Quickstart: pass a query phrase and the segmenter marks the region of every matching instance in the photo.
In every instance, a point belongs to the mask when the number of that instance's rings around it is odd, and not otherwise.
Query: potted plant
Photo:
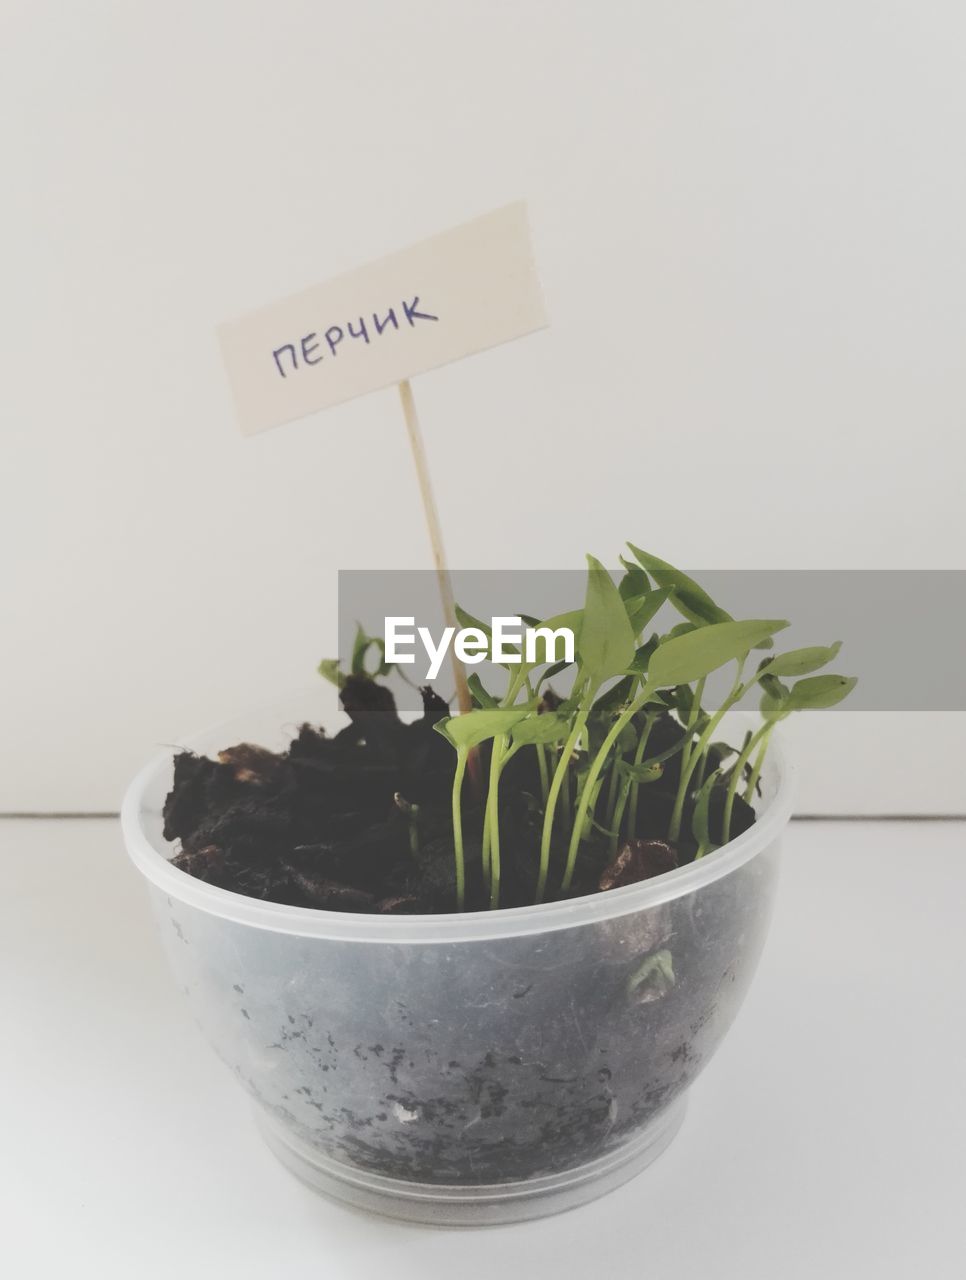
[[[131,785],[122,812],[128,849],[149,882],[169,960],[207,1036],[253,1098],[265,1137],[288,1166],[312,1186],[354,1204],[412,1220],[469,1223],[521,1219],[578,1205],[631,1177],[663,1150],[681,1122],[687,1089],[728,1029],[755,969],[768,921],[782,832],[791,808],[791,774],[773,737],[777,724],[795,710],[833,706],[848,694],[855,680],[817,672],[836,656],[838,645],[777,652],[773,639],[788,623],[773,619],[732,619],[695,581],[663,561],[632,546],[619,584],[591,558],[583,607],[543,624],[575,636],[574,662],[554,661],[549,645],[508,662],[504,688],[489,690],[472,677],[473,710],[457,716],[428,688],[422,717],[405,724],[395,713],[382,643],[360,633],[348,671],[324,662],[322,672],[338,683],[349,724],[333,737],[305,724],[282,751],[251,744],[247,727],[227,749],[228,727],[152,762]],[[706,680],[723,667],[732,675],[730,690],[717,707],[706,706]],[[759,695],[759,714],[742,733],[736,706],[751,693]],[[569,665],[573,685],[562,699],[551,686]],[[485,625],[463,613],[459,620],[487,636]]]

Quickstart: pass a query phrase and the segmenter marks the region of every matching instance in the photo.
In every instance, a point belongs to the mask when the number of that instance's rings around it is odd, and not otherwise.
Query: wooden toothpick
[[[425,448],[421,432],[411,384],[407,378],[398,384],[400,399],[414,460],[426,518],[442,603],[446,626],[458,627],[451,577],[446,560],[441,528],[431,482]],[[453,645],[451,655],[459,710],[464,714],[472,710],[472,701],[463,664],[457,657]]]

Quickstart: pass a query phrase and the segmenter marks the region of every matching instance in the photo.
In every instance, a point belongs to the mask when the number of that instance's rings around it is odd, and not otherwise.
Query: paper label
[[[548,321],[533,259],[525,204],[520,201],[218,327],[218,333],[242,432],[252,434],[351,399],[546,327]]]

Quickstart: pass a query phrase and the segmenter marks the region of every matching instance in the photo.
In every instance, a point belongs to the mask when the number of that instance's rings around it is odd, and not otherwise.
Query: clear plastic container
[[[168,749],[132,782],[121,816],[128,851],[147,879],[168,960],[206,1037],[252,1097],[263,1134],[274,1153],[309,1186],[350,1204],[412,1221],[466,1225],[535,1218],[583,1204],[634,1176],[666,1147],[682,1122],[687,1091],[732,1022],[756,967],[770,916],[782,832],[791,810],[790,778],[777,743],[770,750],[757,824],[718,853],[648,882],[579,900],[491,913],[386,917],[336,913],[262,902],[207,885],[172,866],[159,815],[173,772]],[[223,726],[187,744],[207,754],[243,739],[281,747],[310,704],[304,698]]]

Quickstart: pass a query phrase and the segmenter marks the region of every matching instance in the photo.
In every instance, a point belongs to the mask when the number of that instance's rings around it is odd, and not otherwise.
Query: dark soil
[[[176,755],[173,786],[164,805],[164,838],[181,843],[173,864],[199,879],[246,896],[293,905],[343,911],[388,914],[453,912],[456,908],[454,856],[450,810],[455,753],[432,726],[450,711],[431,689],[423,689],[424,716],[410,725],[399,720],[390,690],[370,680],[350,676],[340,696],[352,723],[333,738],[305,723],[284,754],[245,743],[227,748],[214,760],[185,752]],[[556,893],[565,860],[566,822],[560,821],[548,897],[580,896],[637,882],[693,860],[696,845],[687,834],[673,847],[665,839],[678,781],[678,756],[673,756],[660,781],[640,787],[637,831],[612,859],[603,840],[585,849],[570,895]],[[534,752],[524,750],[509,763],[499,785],[502,864],[501,907],[523,906],[534,902],[542,812]],[[482,808],[468,784],[463,791],[468,910],[487,906],[479,875]],[[656,723],[648,747],[656,753],[670,747],[684,732],[669,714]],[[732,820],[732,837],[754,824],[754,811],[738,798]],[[721,794],[714,793],[711,810],[711,834],[720,836]]]

